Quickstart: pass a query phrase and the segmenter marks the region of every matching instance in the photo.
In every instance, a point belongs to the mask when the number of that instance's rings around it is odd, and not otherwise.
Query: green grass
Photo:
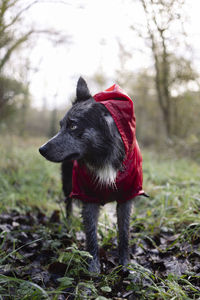
[[[143,213],[149,227],[153,220],[153,226],[161,227],[162,226],[183,227],[193,222],[200,222],[200,192],[199,188],[200,180],[200,165],[193,161],[185,158],[168,157],[166,156],[144,151],[143,157],[144,187],[150,195],[150,200],[146,199],[136,202],[136,213],[140,214]]]
[[[0,151],[1,155],[0,162],[0,211],[4,210],[17,209],[29,210],[31,207],[36,206],[50,210],[59,206],[55,203],[62,197],[61,191],[60,174],[59,165],[51,163],[42,158],[38,151],[39,146],[45,141],[41,139],[29,139],[24,140],[13,136],[7,136],[0,139],[4,142],[0,144]]]
[[[187,242],[193,244],[200,232],[200,168],[199,164],[186,158],[179,158],[162,154],[158,154],[144,150],[143,155],[144,188],[151,198],[142,197],[135,200],[134,210],[131,223],[131,228],[139,228],[130,244],[139,243],[144,238],[155,244],[154,237],[159,231],[171,231],[175,234],[179,234],[177,239],[168,247],[172,247],[177,244]],[[47,213],[60,208],[59,201],[63,198],[60,177],[60,166],[47,161],[39,155],[38,148],[46,140],[38,139],[25,139],[7,136],[1,138],[0,153],[0,213],[10,211],[14,209],[23,212],[31,211],[36,206]],[[84,281],[77,278],[81,272],[88,276],[84,260],[85,252],[78,250],[79,246],[75,245],[66,251],[57,249],[59,261],[69,264],[69,273],[60,279],[60,287],[56,290],[46,290],[33,282],[12,277],[0,275],[0,299],[9,299],[10,292],[16,289],[16,299],[57,299],[59,292],[71,286],[75,287],[74,294],[76,299],[110,299],[109,295],[116,285],[121,284],[118,274],[119,269],[115,268],[111,274],[102,274],[101,282],[88,279]],[[138,299],[196,299],[200,298],[200,293],[187,277],[169,274],[164,279],[135,263],[130,268],[132,272],[127,279],[127,291],[133,291],[138,295]],[[102,246],[112,245],[112,239],[116,236],[116,232],[108,226],[109,218],[105,216],[100,220],[99,232]],[[81,229],[80,220],[73,218],[70,232],[74,234]],[[144,288],[141,284],[132,280],[138,276],[150,283],[148,288]],[[17,252],[14,248],[15,252],[2,256],[1,250],[0,268],[8,256]],[[83,296],[88,288],[91,292],[90,296]],[[193,273],[190,277],[199,276]],[[3,248],[4,238],[0,248]]]

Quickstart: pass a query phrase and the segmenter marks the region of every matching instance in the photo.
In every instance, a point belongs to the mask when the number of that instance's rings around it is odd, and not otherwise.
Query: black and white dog
[[[62,174],[63,190],[66,197],[67,209],[69,215],[71,212],[71,198],[77,198],[83,201],[82,215],[86,236],[87,249],[93,257],[89,264],[89,271],[94,272],[100,272],[100,264],[98,252],[97,231],[98,218],[100,205],[115,200],[117,201],[117,216],[119,235],[119,263],[124,266],[128,264],[129,260],[128,242],[129,238],[129,221],[130,217],[132,200],[135,196],[143,194],[142,187],[142,161],[141,157],[135,136],[135,120],[132,100],[116,85],[107,90],[92,97],[84,79],[80,77],[77,84],[76,97],[71,108],[60,122],[60,132],[39,149],[40,153],[47,159],[53,162],[62,162]]]

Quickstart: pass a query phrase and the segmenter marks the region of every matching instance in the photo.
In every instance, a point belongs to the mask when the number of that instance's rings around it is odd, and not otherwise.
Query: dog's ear
[[[81,77],[80,77],[77,84],[76,94],[76,98],[75,103],[77,102],[81,102],[87,100],[92,97],[88,88],[87,85],[86,81]]]

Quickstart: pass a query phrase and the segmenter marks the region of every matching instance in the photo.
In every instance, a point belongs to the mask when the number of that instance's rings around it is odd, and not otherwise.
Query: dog
[[[142,186],[142,158],[138,144],[135,135],[135,117],[133,103],[129,96],[116,84],[104,91],[97,94],[92,97],[85,80],[81,76],[77,82],[76,94],[76,98],[72,104],[72,106],[60,122],[60,129],[58,133],[46,143],[39,148],[39,152],[49,161],[62,163],[62,176],[63,190],[66,198],[67,214],[71,215],[72,199],[80,199],[83,203],[82,214],[84,227],[86,236],[86,243],[87,251],[94,257],[89,262],[89,271],[99,273],[100,271],[100,263],[98,251],[97,230],[97,226],[100,206],[112,201],[117,201],[117,215],[119,247],[119,264],[123,266],[127,266],[129,262],[129,230],[130,216],[133,198],[139,195],[145,195]]]

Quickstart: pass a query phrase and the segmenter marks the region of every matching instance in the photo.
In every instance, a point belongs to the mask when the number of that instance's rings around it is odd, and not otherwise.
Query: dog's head
[[[47,159],[53,162],[61,162],[65,160],[70,160],[77,159],[81,157],[82,152],[84,152],[84,144],[80,138],[82,131],[82,129],[78,120],[83,112],[82,111],[87,109],[93,101],[86,83],[84,79],[80,77],[77,84],[76,94],[76,98],[71,109],[67,112],[63,119],[60,122],[60,128],[59,132],[46,143],[39,148],[39,152]],[[79,109],[77,106],[79,102],[80,104]]]
[[[39,148],[39,152],[47,159],[53,162],[61,162],[65,160],[79,160],[83,159],[90,162],[92,164],[101,164],[101,159],[105,159],[107,152],[112,150],[109,146],[112,142],[111,135],[115,125],[113,120],[109,113],[104,106],[96,102],[92,97],[84,79],[80,77],[77,84],[76,94],[76,98],[71,108],[60,122],[60,130],[55,136],[42,146]]]

